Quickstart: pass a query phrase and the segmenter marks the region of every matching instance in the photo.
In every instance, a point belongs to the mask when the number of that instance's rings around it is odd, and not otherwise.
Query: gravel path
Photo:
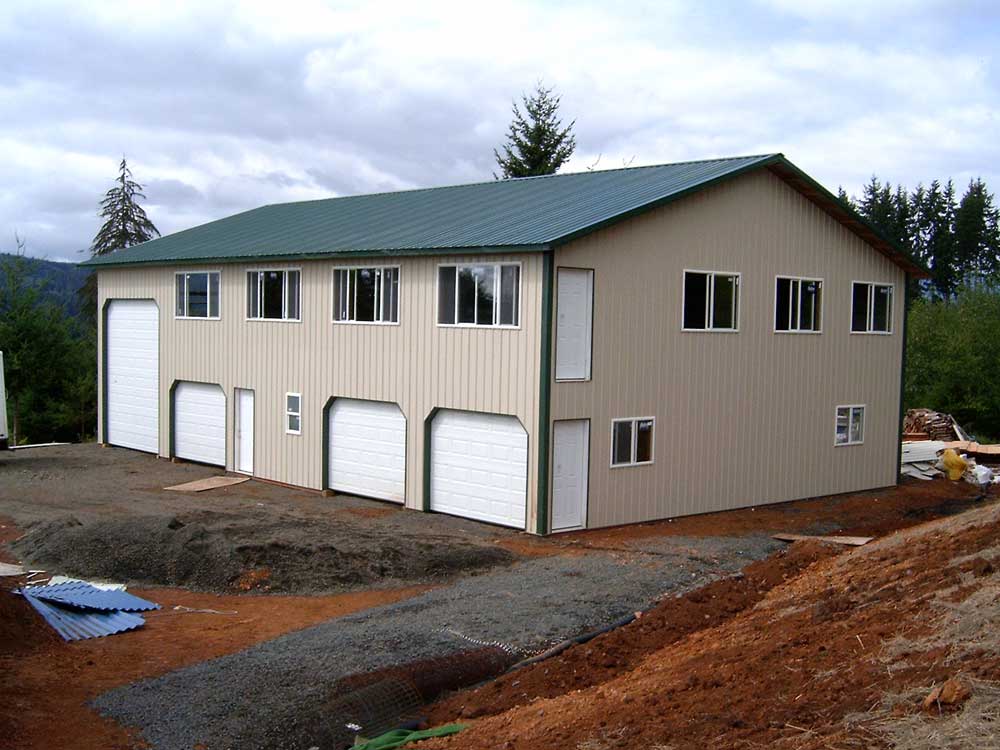
[[[127,726],[137,727],[156,750],[187,750],[200,743],[211,750],[222,748],[291,748],[305,750],[312,745],[306,729],[319,713],[331,685],[341,677],[427,658],[445,656],[470,649],[468,638],[501,642],[526,653],[600,626],[637,609],[644,609],[663,594],[674,594],[736,570],[776,549],[779,544],[764,536],[656,539],[615,550],[527,560],[502,570],[463,579],[454,584],[399,603],[332,620],[237,653],[105,693],[94,702],[99,711]]]

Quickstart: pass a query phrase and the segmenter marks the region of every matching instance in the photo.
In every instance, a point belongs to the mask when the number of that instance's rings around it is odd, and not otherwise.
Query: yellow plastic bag
[[[946,448],[942,455],[941,460],[948,478],[953,481],[958,481],[964,474],[968,466],[968,462],[963,458],[952,448]]]

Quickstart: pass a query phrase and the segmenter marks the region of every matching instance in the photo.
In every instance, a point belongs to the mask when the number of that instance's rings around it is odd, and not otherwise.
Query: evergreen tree
[[[957,265],[965,272],[961,280],[969,283],[982,282],[991,276],[996,277],[1000,268],[1000,214],[994,204],[993,195],[989,193],[984,182],[980,178],[971,181],[954,214],[955,254]]]
[[[133,180],[124,156],[119,167],[119,174],[115,185],[107,191],[100,205],[99,215],[105,220],[93,240],[90,250],[92,257],[104,255],[147,241],[161,235],[138,201],[147,199],[142,190],[142,186]],[[96,316],[97,294],[96,276],[92,273],[80,289],[82,307],[86,316],[92,320]]]
[[[513,119],[508,129],[507,142],[502,147],[502,154],[494,149],[494,156],[500,168],[502,179],[553,174],[569,159],[575,149],[575,137],[572,132],[575,121],[564,127],[558,116],[561,98],[553,94],[553,89],[543,87],[539,82],[532,96],[522,95],[523,114],[516,101],[513,106]]]

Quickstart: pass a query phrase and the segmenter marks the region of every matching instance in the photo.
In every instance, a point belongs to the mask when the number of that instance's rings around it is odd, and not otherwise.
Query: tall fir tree
[[[954,214],[955,257],[965,274],[962,280],[967,283],[982,282],[991,276],[995,276],[1000,268],[1000,214],[994,203],[994,198],[980,178],[971,181]]]
[[[540,82],[531,96],[522,95],[523,112],[515,101],[513,108],[513,119],[507,131],[507,142],[501,147],[501,151],[494,149],[494,156],[502,172],[494,177],[505,179],[553,174],[569,159],[575,149],[575,137],[572,132],[575,121],[564,127],[558,116],[561,98],[553,93],[553,89],[543,87]]]
[[[114,186],[107,191],[100,204],[99,216],[104,217],[104,222],[92,242],[90,249],[92,257],[102,256],[149,240],[161,235],[138,201],[146,199],[141,185],[134,181],[124,156],[119,164],[119,173]],[[96,275],[92,273],[80,289],[81,305],[85,315],[92,320],[96,318],[97,294]]]

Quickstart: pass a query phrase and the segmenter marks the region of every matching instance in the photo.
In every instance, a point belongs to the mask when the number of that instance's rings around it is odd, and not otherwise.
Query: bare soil
[[[506,748],[734,748],[982,747],[983,725],[1000,707],[1000,691],[986,689],[1000,679],[1000,651],[995,638],[1000,619],[1000,507],[992,503],[955,517],[929,523],[857,549],[827,551],[813,542],[794,544],[787,552],[747,567],[744,577],[717,582],[679,598],[668,599],[637,621],[544,662],[511,673],[476,690],[453,696],[430,709],[431,723],[474,719],[473,726],[453,739],[427,742],[422,748]],[[921,704],[932,687],[954,677],[989,703],[962,722],[963,704],[932,703],[927,711]],[[951,736],[941,736],[945,726],[954,727]],[[953,725],[939,722],[955,715]]]

